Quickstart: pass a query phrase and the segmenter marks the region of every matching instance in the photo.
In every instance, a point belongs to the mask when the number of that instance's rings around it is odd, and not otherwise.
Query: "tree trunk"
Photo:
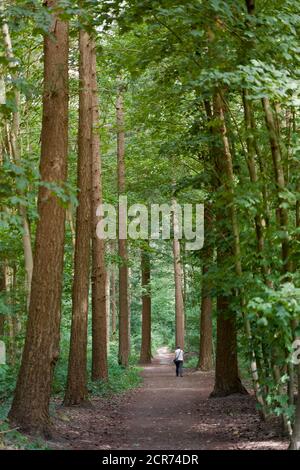
[[[73,217],[72,207],[70,204],[67,208],[66,213],[66,217],[69,224],[71,234],[72,244],[74,251],[75,251],[76,233],[74,226]]]
[[[30,302],[31,283],[32,279],[33,265],[33,254],[31,240],[30,230],[26,207],[23,205],[19,205],[19,213],[22,221],[23,231],[22,237],[23,245],[25,268],[26,278],[27,310],[28,310]],[[15,87],[14,90],[15,106],[15,110],[13,113],[13,119],[10,134],[10,141],[11,157],[15,163],[20,164],[21,153],[19,144],[20,122],[20,108],[21,104],[20,99],[20,91]],[[6,56],[9,61],[10,66],[14,68],[14,56],[8,24],[4,21],[2,24],[2,29],[5,48],[6,52]],[[19,79],[17,73],[13,71],[12,75],[15,80]],[[0,0],[0,10],[3,11],[4,7],[3,0]]]
[[[141,260],[142,294],[142,337],[141,341],[140,364],[147,364],[151,363],[152,354],[151,351],[151,294],[150,287],[151,276],[150,255],[149,250],[143,249],[141,255]]]
[[[266,124],[268,130],[275,177],[277,192],[278,204],[277,209],[279,217],[279,225],[284,234],[282,241],[282,252],[283,272],[287,273],[291,271],[291,262],[289,258],[289,247],[288,224],[288,210],[284,206],[284,198],[282,193],[285,189],[285,180],[280,145],[273,113],[271,105],[268,98],[264,97],[262,100]]]
[[[222,247],[223,239],[227,239],[231,235],[225,223],[227,215],[231,222],[231,226],[234,242],[232,249],[234,256],[236,273],[239,277],[242,273],[239,234],[236,211],[233,201],[233,175],[231,155],[227,136],[226,127],[223,111],[222,97],[217,92],[214,97],[214,116],[218,121],[219,128],[215,130],[219,135],[222,145],[218,150],[215,162],[219,185],[224,186],[228,199],[223,203],[230,205],[229,209],[225,208],[222,212],[219,210],[217,214],[217,224],[219,242],[218,249],[218,266],[221,267],[223,261],[230,253],[226,247]],[[236,319],[230,308],[230,297],[226,297],[222,295],[217,298],[217,348],[216,359],[215,386],[211,396],[224,396],[234,393],[247,393],[240,380],[238,373],[237,346],[236,335]]]
[[[49,404],[54,367],[59,354],[60,317],[65,227],[65,210],[59,200],[50,189],[41,184],[38,197],[38,215],[31,296],[25,344],[15,394],[9,416],[10,420],[23,430],[47,433],[49,429]],[[65,183],[67,175],[68,130],[68,24],[54,16],[50,35],[44,38],[44,85],[40,172],[42,181]],[[47,6],[52,7],[57,5],[57,0],[48,0]]]
[[[298,392],[297,399],[295,416],[294,420],[293,431],[291,438],[289,449],[290,450],[300,450],[300,365],[298,365],[297,368],[297,372]]]
[[[111,297],[110,295],[111,301],[111,335],[113,339],[115,335],[117,328],[117,323],[116,294],[116,285],[115,272],[115,268],[113,264],[112,263],[111,272]]]
[[[17,336],[20,330],[20,326],[19,319],[16,308],[16,302],[17,280],[17,272],[15,264],[11,267],[7,267],[6,270],[5,277],[7,280],[7,286],[9,291],[10,297],[11,314],[7,316],[8,332],[8,336],[9,338],[7,355],[8,357],[8,364],[12,366],[16,365],[18,358],[18,352],[19,354]]]
[[[212,233],[212,224],[210,210],[212,208],[205,207],[204,211],[205,227],[205,244],[201,252],[203,261],[202,272],[201,306],[200,321],[200,343],[199,356],[198,369],[206,371],[213,369],[213,356],[212,343],[213,339],[212,324],[212,298],[210,292],[211,286],[206,277],[207,273],[212,262],[212,256],[213,256],[210,238]]]
[[[235,316],[230,311],[230,298],[223,296],[219,296],[217,300],[217,343],[216,358],[215,381],[214,389],[210,396],[213,397],[221,397],[236,393],[247,393],[241,382],[238,372],[237,349],[237,340]]]
[[[0,264],[0,295],[5,293],[6,291],[6,282],[5,269],[4,265]],[[5,317],[4,315],[1,311],[0,314],[0,337],[4,337]]]
[[[107,351],[107,322],[106,299],[106,280],[105,251],[105,240],[97,238],[96,229],[99,219],[96,215],[97,208],[102,202],[102,173],[100,147],[99,126],[99,111],[98,92],[96,62],[96,47],[94,41],[91,52],[92,82],[92,187],[92,380],[107,380],[108,376]]]
[[[64,400],[64,406],[80,405],[85,402],[88,396],[87,385],[87,337],[88,313],[90,258],[90,246],[91,180],[91,75],[90,53],[91,45],[89,34],[85,31],[81,30],[79,34],[79,47],[80,53],[79,76],[80,83],[79,102],[78,156],[77,178],[78,196],[78,204],[76,212],[76,231],[74,265],[74,276],[72,296],[72,320],[67,385]]]
[[[127,241],[119,236],[118,242],[119,256],[121,263],[119,267],[119,363],[125,367],[128,365],[129,355],[129,316],[128,293],[128,266]],[[117,150],[118,162],[118,187],[119,195],[123,195],[125,192],[125,142],[124,119],[123,101],[122,90],[120,90],[117,99],[116,107],[117,117],[117,138],[118,146]]]
[[[110,269],[107,269],[106,274],[106,317],[107,337],[107,351],[109,352],[110,335],[110,331],[111,309],[110,289],[111,279],[110,273]]]
[[[176,209],[176,201],[174,198],[172,202],[173,210],[173,229],[174,233],[173,244],[174,275],[175,285],[175,326],[176,330],[175,333],[175,337],[176,347],[178,346],[184,351],[185,328],[184,327],[185,323],[184,318],[185,317],[184,312],[183,291],[182,278],[181,253],[180,250],[180,242],[176,235],[179,229],[179,222],[177,216]]]

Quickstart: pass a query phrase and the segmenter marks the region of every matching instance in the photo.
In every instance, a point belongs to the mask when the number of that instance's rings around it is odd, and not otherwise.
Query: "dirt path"
[[[183,378],[176,378],[171,356],[166,349],[161,348],[151,366],[145,367],[142,373],[144,380],[143,387],[111,401],[95,400],[91,409],[63,409],[58,414],[56,439],[48,443],[53,448],[82,449],[154,449],[159,450],[178,449],[182,450],[227,449],[286,449],[287,441],[281,438],[279,429],[276,422],[266,424],[261,422],[255,407],[255,402],[253,396],[235,395],[220,399],[208,399],[213,386],[213,373],[185,371]]]

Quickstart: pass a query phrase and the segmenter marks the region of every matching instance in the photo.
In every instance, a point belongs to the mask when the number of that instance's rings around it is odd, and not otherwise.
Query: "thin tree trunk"
[[[115,268],[113,264],[112,263],[111,272],[111,334],[113,339],[115,335],[117,328],[117,323],[116,294],[116,285],[115,272]]]
[[[142,337],[141,341],[140,364],[147,364],[151,363],[152,354],[151,351],[151,293],[150,289],[151,273],[150,254],[148,249],[143,249],[141,255],[141,267],[142,289]],[[149,240],[148,242],[148,248],[149,246]]]
[[[66,211],[66,216],[67,220],[69,223],[71,233],[73,249],[75,250],[76,233],[75,230],[73,218],[72,209],[71,205],[69,205]]]
[[[110,334],[110,330],[111,310],[110,288],[111,278],[110,273],[110,269],[108,268],[106,272],[106,315],[107,335],[107,349],[109,353]]]
[[[278,216],[279,229],[281,230],[283,234],[281,246],[281,253],[283,266],[282,270],[288,280],[288,275],[292,270],[292,264],[290,258],[290,243],[288,231],[288,210],[284,205],[284,198],[283,193],[286,187],[284,172],[282,155],[281,153],[280,140],[278,132],[278,126],[275,121],[274,114],[269,99],[264,96],[262,103],[265,116],[266,126],[268,131],[272,157],[278,201],[276,212]],[[290,374],[288,386],[290,399],[292,400],[291,406],[294,404],[294,399],[293,366],[290,364]],[[283,422],[285,430],[291,435],[291,425],[289,419],[285,416],[283,416]],[[276,379],[278,382],[279,387],[280,383],[281,374],[278,366],[274,362],[274,368]],[[293,334],[297,326],[297,321],[295,320],[291,322]]]
[[[295,414],[293,427],[289,450],[300,450],[300,364],[298,364],[296,368],[297,380],[297,394]],[[296,228],[300,228],[300,204],[297,200],[296,205],[295,222]],[[290,399],[290,403],[294,404],[294,387],[290,385],[289,389]],[[294,372],[294,364],[289,364],[290,371],[293,368],[293,372],[291,375],[291,379],[293,380],[295,375]],[[295,116],[293,116],[293,132],[296,132],[295,120]],[[297,191],[300,191],[300,183],[298,180],[297,185]],[[298,235],[298,241],[300,238]]]
[[[129,351],[131,351],[131,312],[132,314],[131,307],[132,290],[131,292],[132,285],[131,283],[132,275],[132,271],[131,267],[128,267],[128,343]]]
[[[5,268],[3,264],[0,264],[0,295],[3,295],[6,291],[6,281]],[[0,337],[2,337],[4,336],[5,328],[5,317],[3,313],[1,311],[0,313]]]
[[[91,94],[91,43],[89,34],[82,29],[79,34],[79,47],[80,53],[79,76],[80,83],[79,102],[78,156],[77,178],[78,194],[78,204],[76,214],[76,231],[74,265],[74,276],[72,296],[72,318],[70,348],[67,383],[64,401],[65,406],[79,405],[85,402],[88,396],[87,385],[87,340],[89,285],[90,265],[90,242],[91,186],[91,109],[92,105]]]
[[[207,273],[212,262],[212,258],[213,256],[210,237],[212,233],[212,224],[210,212],[211,208],[206,206],[204,210],[205,232],[205,245],[202,250],[202,258],[203,262],[202,271],[201,307],[200,320],[200,341],[199,356],[198,369],[206,371],[211,370],[213,366],[212,344],[213,340],[212,321],[212,308],[213,304],[211,294],[210,292],[211,286],[206,277]]]
[[[276,183],[278,203],[277,210],[279,217],[280,228],[284,234],[282,241],[282,252],[283,272],[287,273],[291,271],[291,263],[289,257],[289,247],[288,224],[288,210],[283,206],[284,200],[282,192],[285,190],[285,180],[280,145],[276,129],[276,126],[272,109],[269,99],[265,97],[262,100],[266,123],[269,135],[270,144]]]
[[[19,351],[18,346],[17,336],[20,330],[20,326],[19,319],[16,308],[16,303],[17,281],[17,273],[16,266],[14,263],[13,267],[9,268],[7,277],[8,281],[10,294],[11,314],[8,318],[9,347],[8,348],[8,358],[9,364],[13,366],[17,363]]]
[[[128,366],[129,354],[129,316],[128,293],[128,267],[127,240],[119,237],[118,242],[119,256],[121,263],[119,267],[119,363],[124,366]],[[118,162],[118,189],[119,195],[125,195],[125,140],[124,119],[123,98],[122,91],[120,88],[117,98],[116,106],[117,118],[117,138],[118,146],[117,150]]]
[[[173,229],[174,233],[173,244],[173,255],[174,269],[175,291],[175,337],[176,347],[180,345],[180,348],[184,350],[185,331],[184,327],[185,323],[184,318],[185,318],[184,309],[183,293],[182,276],[181,254],[180,249],[180,242],[176,235],[179,229],[179,222],[177,216],[176,209],[176,201],[174,198],[172,202],[173,210]]]
[[[26,207],[20,204],[19,209],[19,213],[21,217],[23,229],[23,234],[22,234],[24,257],[26,277],[27,308],[28,311],[30,302],[30,298],[33,264],[33,255],[30,231]],[[20,125],[20,108],[21,104],[20,99],[20,91],[15,87],[14,90],[15,106],[15,110],[13,113],[13,118],[10,135],[11,149],[11,155],[15,163],[19,164],[20,162],[21,155],[19,143]],[[14,68],[14,56],[8,24],[4,21],[2,24],[2,29],[5,48],[7,57],[10,62],[10,66]],[[4,1],[0,0],[0,10],[3,11],[4,7]],[[18,77],[16,72],[12,71],[12,75],[15,81]]]
[[[49,404],[54,367],[59,354],[60,318],[65,227],[65,210],[57,197],[46,187],[41,184],[38,197],[38,215],[31,296],[24,350],[16,388],[9,419],[22,429],[46,433],[49,428]],[[51,33],[44,38],[44,85],[40,172],[42,181],[65,183],[67,175],[68,133],[68,23],[61,20],[53,14]],[[57,0],[48,0],[45,6],[54,7],[58,4]]]
[[[250,179],[253,184],[256,184],[258,181],[255,159],[255,152],[254,137],[252,133],[252,111],[251,104],[248,98],[248,94],[247,90],[243,90],[243,100],[244,110],[245,124],[247,135],[246,139],[247,143],[247,161]],[[255,217],[256,236],[257,238],[258,251],[262,253],[264,248],[264,229],[266,224],[263,218],[258,214]],[[269,274],[267,266],[264,274]]]
[[[102,172],[100,146],[99,127],[99,110],[96,59],[96,46],[93,40],[93,46],[91,50],[92,84],[92,380],[107,380],[108,376],[107,349],[108,336],[107,331],[106,276],[107,276],[105,262],[105,240],[97,238],[96,229],[99,220],[96,214],[97,208],[102,202]]]

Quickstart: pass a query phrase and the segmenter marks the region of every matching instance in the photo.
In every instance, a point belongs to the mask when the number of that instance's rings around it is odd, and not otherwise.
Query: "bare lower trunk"
[[[7,354],[8,358],[8,363],[13,366],[17,363],[19,354],[18,341],[18,335],[20,331],[20,323],[18,313],[16,307],[17,278],[17,272],[16,265],[13,265],[13,267],[7,267],[5,277],[7,280],[7,285],[9,292],[10,304],[11,310],[11,314],[7,317],[8,333],[9,342],[8,343],[8,350]]]
[[[22,429],[38,432],[47,432],[49,428],[49,404],[54,367],[59,354],[60,319],[63,261],[65,226],[65,211],[57,197],[46,186],[40,185],[38,199],[38,215],[31,296],[25,344],[16,388],[9,419]],[[40,172],[42,181],[65,183],[67,174],[68,132],[68,24],[57,18],[53,18],[52,34],[44,38],[44,85]],[[47,5],[52,7],[58,5],[56,0],[48,0]]]
[[[111,321],[111,333],[112,337],[114,337],[116,333],[117,327],[117,323],[116,294],[116,284],[115,273],[115,269],[114,265],[112,265],[111,272]]]
[[[216,358],[215,381],[214,389],[210,396],[213,397],[221,397],[236,393],[247,393],[241,382],[238,372],[237,349],[237,343],[236,324],[234,315],[230,311],[230,303],[228,298],[219,296],[217,300],[217,343]]]
[[[110,289],[111,278],[109,269],[107,269],[106,274],[106,314],[107,342],[107,347],[109,352],[110,331],[110,325],[111,313],[110,309],[111,309]]]
[[[201,304],[200,323],[200,340],[199,357],[198,368],[201,370],[211,370],[213,366],[213,357],[212,344],[213,340],[212,321],[212,299],[210,291],[211,286],[207,279],[207,273],[212,262],[212,250],[210,238],[212,231],[212,226],[210,210],[212,208],[205,207],[204,213],[205,225],[205,244],[202,250],[202,257],[203,261],[202,274]]]
[[[152,358],[151,349],[151,303],[150,280],[151,273],[150,268],[150,256],[149,251],[143,250],[141,254],[142,290],[142,338],[141,342],[140,363],[145,364],[151,363],[151,356]]]
[[[67,383],[64,401],[64,406],[78,405],[84,403],[87,399],[88,394],[87,387],[87,335],[90,261],[90,219],[91,207],[90,203],[91,181],[91,85],[90,62],[90,50],[91,46],[89,34],[81,29],[79,39],[80,58],[79,73],[80,84],[79,105],[78,154],[77,185],[79,190],[78,197],[78,204],[76,214],[76,231],[74,265],[74,276],[72,298],[72,318],[70,348]]]
[[[178,238],[179,230],[179,224],[178,217],[176,209],[176,201],[174,198],[172,202],[173,214],[173,229],[174,233],[173,244],[173,256],[174,270],[175,292],[175,337],[176,347],[179,346],[183,351],[184,349],[185,329],[184,312],[183,289],[182,280],[182,272],[181,257],[180,242]]]
[[[32,276],[33,268],[33,256],[31,240],[30,230],[26,207],[23,205],[19,205],[19,213],[22,220],[23,232],[22,236],[25,266],[26,279],[27,309],[29,308]],[[13,119],[10,134],[10,144],[11,156],[15,163],[19,164],[21,156],[19,141],[20,125],[20,108],[21,104],[20,99],[20,92],[16,87],[14,90],[15,106],[15,110],[13,113]],[[14,56],[8,24],[4,21],[2,24],[2,29],[5,48],[7,57],[10,62],[11,67],[14,67]],[[17,81],[18,77],[14,71],[12,74],[14,79]],[[3,10],[3,0],[0,0],[0,9]]]
[[[128,293],[128,266],[127,241],[119,236],[118,245],[119,255],[121,262],[119,269],[119,363],[124,366],[128,366],[129,356],[129,316]],[[117,152],[118,158],[118,185],[119,195],[125,194],[125,142],[124,119],[123,100],[122,91],[120,91],[117,98],[116,108],[117,114],[117,134],[118,148]]]
[[[100,147],[99,126],[99,109],[97,80],[96,59],[96,48],[94,42],[91,52],[92,82],[92,150],[92,380],[107,380],[108,376],[107,349],[107,322],[106,299],[106,283],[105,248],[104,240],[97,237],[96,231],[96,227],[99,220],[96,214],[97,208],[102,202],[102,173]]]
[[[291,262],[289,256],[289,246],[288,223],[288,209],[285,208],[284,201],[285,201],[283,192],[286,186],[285,181],[280,144],[278,135],[276,129],[276,125],[272,108],[268,98],[263,98],[262,102],[265,115],[266,124],[268,131],[272,157],[275,176],[275,180],[277,191],[278,204],[277,207],[278,218],[280,229],[283,233],[282,242],[282,252],[283,272],[287,273],[291,271]]]
[[[0,295],[5,293],[6,291],[6,282],[5,269],[4,265],[0,264]],[[5,317],[4,315],[1,311],[0,314],[0,337],[4,337]]]

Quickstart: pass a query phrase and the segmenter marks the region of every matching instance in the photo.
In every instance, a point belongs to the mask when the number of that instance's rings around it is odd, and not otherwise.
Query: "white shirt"
[[[175,352],[175,359],[179,361],[183,361],[183,356],[184,354],[182,350],[180,349],[176,349]]]

